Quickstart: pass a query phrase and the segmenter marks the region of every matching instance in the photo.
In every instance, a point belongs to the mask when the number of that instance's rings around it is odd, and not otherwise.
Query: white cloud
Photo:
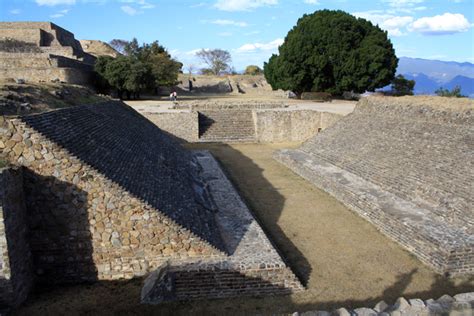
[[[13,9],[8,12],[13,15],[17,15],[21,13],[21,10],[19,9]]]
[[[375,11],[357,12],[353,13],[354,16],[366,19],[370,21],[375,24],[379,25],[382,29],[386,30],[390,36],[401,36],[405,34],[404,30],[412,21],[413,23],[414,18],[410,16],[397,16],[390,14],[383,13],[383,11],[373,10]]]
[[[304,0],[304,3],[314,5],[320,5],[319,0]]]
[[[206,3],[202,2],[199,3],[194,5],[189,6],[191,7],[189,8],[195,8],[202,7],[206,5]]]
[[[134,8],[128,5],[123,5],[125,6],[121,6],[121,10],[127,14],[133,16],[138,14],[141,13],[141,12]]]
[[[217,34],[219,35],[218,36],[224,37],[228,37],[234,35],[230,32],[221,32]]]
[[[272,5],[276,5],[278,2],[278,0],[217,0],[214,6],[216,8],[223,11],[248,11],[259,7]]]
[[[384,2],[388,3],[390,7],[399,8],[414,7],[424,2],[424,0],[385,0]]]
[[[46,6],[66,5],[74,5],[76,2],[76,0],[36,0],[36,3],[41,6],[45,5]]]
[[[427,35],[443,35],[464,32],[468,31],[472,26],[469,22],[464,15],[460,14],[444,13],[444,14],[431,17],[423,17],[413,22],[410,27],[411,30]]]
[[[236,52],[241,53],[248,53],[258,51],[267,51],[276,50],[279,46],[283,44],[284,40],[280,38],[273,41],[266,43],[251,43],[245,44],[240,47],[236,49]]]
[[[70,10],[69,9],[65,9],[60,11],[55,14],[50,15],[50,18],[58,18],[62,17],[67,14]]]
[[[244,35],[248,36],[253,35],[260,34],[260,31],[256,30],[252,31],[251,31],[244,34]]]
[[[120,2],[129,4],[140,7],[140,9],[150,9],[155,8],[155,5],[147,2],[146,0],[120,0]],[[132,8],[138,12],[134,14],[141,13],[143,12],[140,12],[136,9],[135,8],[128,5],[127,6]]]
[[[217,20],[210,21],[210,23],[223,26],[227,26],[230,25],[232,26],[245,27],[249,25],[245,22],[236,21],[230,20],[219,19]]]

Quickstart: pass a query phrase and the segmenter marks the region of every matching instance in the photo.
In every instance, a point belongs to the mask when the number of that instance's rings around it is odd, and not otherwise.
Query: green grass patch
[[[4,168],[4,167],[8,166],[8,161],[4,160],[5,159],[0,158],[0,168]]]

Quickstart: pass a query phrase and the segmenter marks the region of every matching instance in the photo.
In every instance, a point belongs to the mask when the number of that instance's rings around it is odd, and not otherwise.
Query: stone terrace
[[[6,51],[0,51],[0,79],[22,79],[31,82],[41,82],[55,80],[78,84],[86,84],[90,83],[95,57],[83,51],[80,42],[75,39],[72,33],[50,22],[0,22],[0,40],[11,39],[18,41],[15,52]],[[24,52],[21,43],[27,43],[32,44],[37,48],[38,52]]]
[[[354,112],[305,143],[298,150],[284,150],[276,153],[275,157],[300,175],[333,195],[416,255],[421,260],[439,272],[448,272],[453,274],[474,273],[474,191],[472,185],[474,181],[474,160],[474,122],[472,101],[413,97],[409,98],[370,98],[360,101]],[[448,106],[439,103],[446,102]]]

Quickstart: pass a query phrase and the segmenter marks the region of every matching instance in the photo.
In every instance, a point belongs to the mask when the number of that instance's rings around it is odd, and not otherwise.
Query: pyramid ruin
[[[50,22],[0,22],[0,41],[10,41],[8,47],[4,42],[0,47],[0,79],[5,80],[12,79],[30,82],[42,82],[59,81],[74,84],[85,84],[90,83],[95,57],[85,52],[79,41],[74,38],[74,34]]]

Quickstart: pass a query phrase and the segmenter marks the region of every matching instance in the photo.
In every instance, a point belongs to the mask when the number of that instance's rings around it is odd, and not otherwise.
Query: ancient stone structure
[[[283,150],[276,153],[275,158],[317,186],[331,194],[357,213],[372,223],[385,234],[398,242],[414,254],[422,261],[440,273],[467,274],[474,272],[474,175],[473,171],[474,143],[474,105],[473,101],[443,98],[415,97],[389,98],[375,97],[361,100],[353,112],[305,143],[298,150]]]
[[[21,169],[13,169],[5,168],[0,170],[0,310],[5,306],[15,306],[22,302],[27,296],[32,286],[33,274],[31,256],[30,250],[28,242],[27,217],[23,189],[23,179]]]
[[[233,102],[220,103],[215,101],[206,103],[198,102],[181,106],[177,110],[162,112],[151,112],[143,111],[142,114],[162,129],[179,138],[191,142],[258,142],[265,143],[276,142],[305,141],[339,120],[344,115],[313,110],[307,110],[293,109],[281,102]]]
[[[175,141],[138,113],[118,101],[100,104],[70,108],[3,121],[0,136],[0,147],[4,159],[23,167],[23,174],[30,248],[36,283],[61,283],[129,278],[144,275],[165,265],[171,266],[172,294],[165,299],[181,299],[214,296],[220,297],[241,294],[245,288],[253,289],[253,295],[266,284],[269,290],[260,293],[285,293],[302,288],[298,281],[282,261],[250,214],[244,214],[241,220],[236,213],[229,219],[223,220],[225,208],[239,197],[222,191],[210,192],[211,178],[206,178],[205,158],[197,157],[184,149]],[[213,290],[196,292],[189,280],[219,279],[218,268],[226,276],[225,281]],[[254,245],[267,248],[266,256],[259,257]],[[253,248],[247,248],[244,257],[237,250],[253,243]],[[224,196],[230,199],[223,203],[216,203]],[[246,240],[246,232],[252,232]]]
[[[18,41],[19,46],[15,52],[10,52],[0,51],[0,79],[22,79],[28,82],[37,82],[57,80],[69,83],[80,84],[85,84],[89,83],[95,57],[83,51],[80,42],[75,39],[73,34],[66,30],[50,22],[0,22],[0,40],[5,40],[10,39]],[[28,43],[33,44],[39,48],[39,52],[22,51],[21,43]]]

